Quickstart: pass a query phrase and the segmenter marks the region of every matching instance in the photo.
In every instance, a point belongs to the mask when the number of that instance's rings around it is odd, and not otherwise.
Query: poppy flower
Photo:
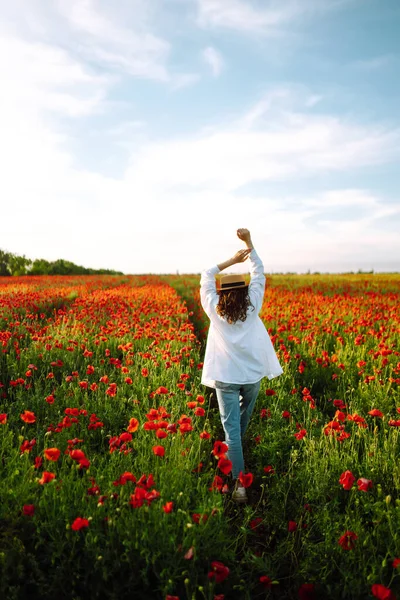
[[[382,412],[380,410],[376,409],[371,409],[373,410],[368,411],[368,414],[374,417],[377,417],[382,418],[384,416]]]
[[[45,401],[49,404],[53,404],[55,400],[55,398],[53,394],[48,395],[45,399]]]
[[[160,429],[160,428],[156,430],[156,436],[158,439],[162,439],[168,436],[168,434],[164,429]]]
[[[276,391],[272,389],[266,389],[266,392],[265,392],[267,396],[271,396],[276,395]]]
[[[374,596],[380,600],[396,600],[396,597],[392,591],[388,588],[381,584],[376,584],[372,585],[371,591]]]
[[[56,462],[58,459],[61,453],[61,451],[57,448],[48,448],[44,450],[44,455],[47,460]]]
[[[156,456],[163,457],[165,454],[165,449],[163,446],[157,445],[152,447],[153,452]]]
[[[127,428],[127,431],[132,433],[136,431],[137,431],[138,427],[139,427],[139,423],[138,419],[134,418],[132,418],[129,420],[129,424]]]
[[[289,532],[293,532],[297,530],[298,524],[297,526],[297,522],[293,521],[289,521],[288,524],[288,530]]]
[[[221,477],[217,475],[216,475],[213,480],[211,487],[210,486],[209,491],[211,491],[216,490],[221,491],[223,485],[223,481]]]
[[[162,386],[158,387],[155,393],[158,394],[168,394],[168,389],[166,387]]]
[[[262,469],[268,474],[273,474],[275,473],[275,469],[270,465],[267,466]]]
[[[362,491],[367,492],[371,489],[372,489],[373,485],[372,481],[368,479],[364,478],[360,478],[357,482],[358,487],[358,491]]]
[[[210,579],[215,578],[216,582],[217,583],[221,583],[223,581],[228,577],[229,573],[229,568],[219,561],[213,561],[211,564],[211,569],[212,569],[208,574],[208,578]]]
[[[400,566],[400,558],[396,558],[394,559],[392,564],[393,568],[398,568],[396,567]]]
[[[339,538],[338,543],[342,548],[344,550],[353,550],[355,546],[354,541],[354,540],[358,539],[358,537],[356,533],[351,531],[347,531]]]
[[[195,415],[200,417],[204,417],[206,413],[205,414],[205,409],[202,407],[197,407],[194,412]]]
[[[167,513],[168,513],[172,512],[173,508],[173,504],[175,504],[171,501],[169,501],[162,507],[164,512]]]
[[[343,472],[339,479],[339,484],[343,485],[343,489],[347,490],[351,489],[355,480],[355,478],[351,471],[347,470]]]
[[[204,431],[200,433],[199,437],[202,439],[209,439],[210,437],[210,433],[206,432],[208,431]]]
[[[34,514],[35,510],[35,506],[32,504],[27,504],[23,506],[23,514],[26,516],[30,516],[31,518]]]
[[[20,415],[21,419],[26,423],[31,424],[36,422],[36,418],[35,413],[27,410],[25,410],[23,414]]]
[[[264,576],[260,576],[259,581],[263,584],[264,588],[269,589],[273,588],[272,587],[272,580],[269,576],[263,575]]]
[[[247,488],[248,487],[252,484],[253,480],[253,474],[250,472],[246,474],[243,474],[242,471],[241,471],[238,478],[241,483],[242,483],[243,487]]]
[[[300,586],[300,587],[298,591],[298,595],[300,600],[315,600],[316,597],[315,592],[315,585],[312,583],[305,583]]]
[[[220,441],[216,441],[213,448],[212,453],[218,458],[222,456],[228,451],[228,447],[225,443]]]
[[[306,429],[301,429],[299,432],[294,434],[294,438],[295,437],[299,440],[300,440],[305,437],[307,433]]]
[[[39,484],[43,485],[50,482],[51,481],[56,477],[55,474],[50,472],[44,471],[42,475],[42,477],[39,481]]]
[[[204,523],[208,520],[208,515],[204,513],[204,514],[197,513],[193,513],[192,516],[193,521],[197,524],[201,523],[200,522],[200,521]]]
[[[87,519],[79,517],[77,517],[74,521],[71,526],[72,530],[77,531],[81,530],[81,529],[89,526],[89,522]]]
[[[1,414],[0,415],[0,424],[6,424],[7,422],[7,414],[3,413]]]
[[[218,467],[225,475],[229,474],[232,470],[232,462],[226,458],[222,457],[221,457],[218,462]]]

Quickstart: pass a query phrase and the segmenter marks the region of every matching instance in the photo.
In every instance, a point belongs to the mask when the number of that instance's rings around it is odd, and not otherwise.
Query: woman
[[[202,272],[200,283],[200,293],[202,307],[211,321],[207,341],[201,383],[209,387],[215,387],[222,425],[225,433],[225,442],[228,446],[228,457],[232,464],[232,476],[235,481],[232,497],[236,502],[247,502],[246,491],[238,478],[244,467],[242,440],[254,407],[263,377],[274,378],[283,373],[268,333],[259,316],[263,301],[265,286],[264,265],[254,249],[249,230],[243,228],[237,230],[237,236],[246,243],[247,248],[239,251],[231,258]],[[219,290],[216,289],[215,274],[233,265],[243,262],[250,258],[250,268],[251,280],[248,286],[243,275],[225,275],[221,277]]]

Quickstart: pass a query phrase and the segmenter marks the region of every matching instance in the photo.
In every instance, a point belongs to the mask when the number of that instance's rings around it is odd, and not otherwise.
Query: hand
[[[243,262],[247,259],[251,251],[251,249],[246,248],[248,249],[243,249],[238,251],[233,257],[232,260],[232,264],[235,264]]]
[[[247,242],[251,239],[249,230],[245,228],[241,228],[237,230],[237,235],[242,241]]]

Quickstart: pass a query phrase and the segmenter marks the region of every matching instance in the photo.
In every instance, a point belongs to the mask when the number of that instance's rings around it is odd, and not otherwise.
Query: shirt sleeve
[[[263,303],[266,279],[264,273],[264,267],[262,262],[255,249],[253,248],[250,253],[249,257],[250,263],[250,272],[251,278],[249,286],[249,293],[250,299],[258,315],[260,311]]]
[[[201,274],[200,285],[200,297],[202,306],[208,317],[211,319],[211,315],[214,310],[216,305],[218,302],[218,294],[216,288],[215,274],[219,273],[220,270],[217,265],[203,271]]]

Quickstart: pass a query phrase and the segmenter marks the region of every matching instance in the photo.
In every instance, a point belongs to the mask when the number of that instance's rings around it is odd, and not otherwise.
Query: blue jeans
[[[232,463],[232,476],[235,480],[239,475],[240,471],[244,472],[244,462],[242,444],[242,440],[246,431],[260,388],[261,380],[251,384],[234,384],[215,381],[216,393],[222,425],[225,433],[225,442],[229,448],[227,454],[228,458]]]

